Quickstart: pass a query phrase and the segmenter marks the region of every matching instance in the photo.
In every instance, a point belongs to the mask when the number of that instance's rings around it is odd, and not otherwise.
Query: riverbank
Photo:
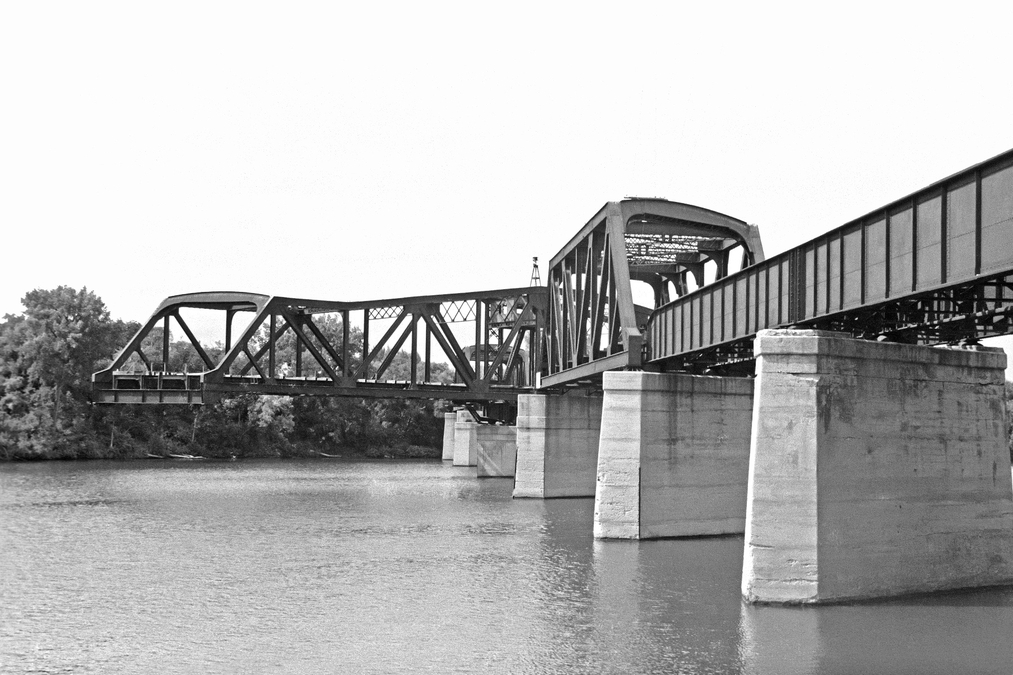
[[[148,444],[135,444],[106,447],[83,444],[74,451],[55,451],[48,455],[39,453],[20,455],[0,456],[0,464],[7,462],[33,462],[99,460],[126,461],[159,459],[172,460],[222,460],[281,458],[301,459],[312,458],[415,459],[442,459],[441,448],[411,444],[389,444],[361,447],[327,445],[323,450],[319,444],[305,441],[283,441],[272,444],[258,442],[245,447],[233,445],[212,447],[198,442],[184,444],[161,438],[149,439]]]

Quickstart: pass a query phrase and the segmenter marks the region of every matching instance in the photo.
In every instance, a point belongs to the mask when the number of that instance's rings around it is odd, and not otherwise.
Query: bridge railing
[[[861,337],[936,344],[1010,333],[1009,316],[1013,302],[1013,151],[1008,151],[865,215],[789,251],[752,266],[656,309],[647,325],[648,362],[674,369],[695,370],[752,359],[752,336],[764,328],[799,326],[846,332]]]
[[[547,305],[547,289],[534,287],[356,302],[337,302],[242,293],[197,293],[166,298],[106,370],[93,374],[93,390],[99,403],[203,403],[218,395],[240,393],[383,397],[426,397],[465,401],[511,400],[533,388],[540,359]],[[216,345],[203,345],[183,316],[189,308],[221,312],[225,322],[225,341]],[[190,372],[171,372],[171,328],[179,328],[202,366]],[[247,312],[251,320],[233,337],[234,317]]]

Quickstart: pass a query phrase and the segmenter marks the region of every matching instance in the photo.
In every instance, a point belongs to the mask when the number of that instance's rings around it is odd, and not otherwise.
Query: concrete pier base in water
[[[595,538],[640,539],[737,533],[744,532],[752,408],[753,379],[639,372],[607,372],[603,379],[604,398],[598,459],[594,530]]]
[[[1013,582],[1013,497],[1004,410],[1005,355],[999,349],[947,349],[855,340],[832,333],[800,330],[761,331],[756,340],[757,367],[742,585],[743,596],[750,602],[815,603],[1004,584]]]
[[[481,424],[476,428],[477,456],[477,477],[514,477],[515,469],[517,446],[516,426],[505,426]]]
[[[595,493],[596,471],[602,404],[601,396],[589,396],[580,391],[564,395],[518,395],[516,478],[513,496],[519,498],[592,497]]]
[[[457,417],[457,412],[444,413],[444,430],[442,452],[442,460],[453,460],[455,449],[455,428]]]
[[[472,415],[468,410],[461,410],[456,412],[456,419],[454,427],[454,443],[453,466],[477,466],[477,433],[476,429],[479,425]]]

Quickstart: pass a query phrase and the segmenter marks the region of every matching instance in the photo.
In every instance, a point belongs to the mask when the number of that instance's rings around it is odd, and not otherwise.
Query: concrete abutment
[[[454,466],[475,466],[477,477],[513,477],[516,460],[516,427],[503,425],[479,424],[468,410],[460,410],[445,415],[443,459],[452,459]]]
[[[547,395],[535,394],[518,396],[518,413],[516,427],[517,452],[515,486],[513,495],[517,498],[593,497],[595,493],[597,460],[602,406],[602,396],[592,396],[577,391],[563,395]]]
[[[757,374],[750,459],[742,592],[747,601],[770,603],[815,603],[886,597],[903,594],[1007,584],[1013,581],[1013,499],[1003,400],[1005,356],[999,349],[948,349],[864,341],[816,330],[761,331],[756,340]]]
[[[452,461],[454,457],[455,447],[455,428],[457,417],[457,412],[444,413],[444,430],[442,452],[442,459],[446,461],[448,460]]]
[[[744,532],[753,388],[753,378],[718,377],[640,372],[607,372],[603,379],[604,399],[598,459],[594,530],[595,538],[641,539],[738,533]]]
[[[517,452],[517,435],[515,426],[481,424],[477,426],[476,435],[477,455],[476,459],[477,477],[514,477]]]
[[[477,431],[478,423],[468,410],[459,410],[455,412],[453,466],[477,466]]]

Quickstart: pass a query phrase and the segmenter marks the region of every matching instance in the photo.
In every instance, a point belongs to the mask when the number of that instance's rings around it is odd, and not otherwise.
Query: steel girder
[[[879,340],[926,345],[963,344],[972,345],[983,339],[1013,334],[1013,273],[983,278],[948,288],[942,288],[855,310],[836,313],[819,318],[784,324],[778,327],[806,328],[844,333],[860,339]],[[702,373],[750,375],[754,369],[753,345],[755,333],[723,343],[686,353],[649,366],[653,369]]]
[[[649,344],[648,367],[666,370],[751,370],[753,336],[765,328],[806,327],[842,332],[859,338],[890,340],[927,345],[966,342],[1013,333],[1010,317],[1013,303],[1013,154],[1013,149],[952,175],[796,247],[660,307],[652,314],[647,331]]]

